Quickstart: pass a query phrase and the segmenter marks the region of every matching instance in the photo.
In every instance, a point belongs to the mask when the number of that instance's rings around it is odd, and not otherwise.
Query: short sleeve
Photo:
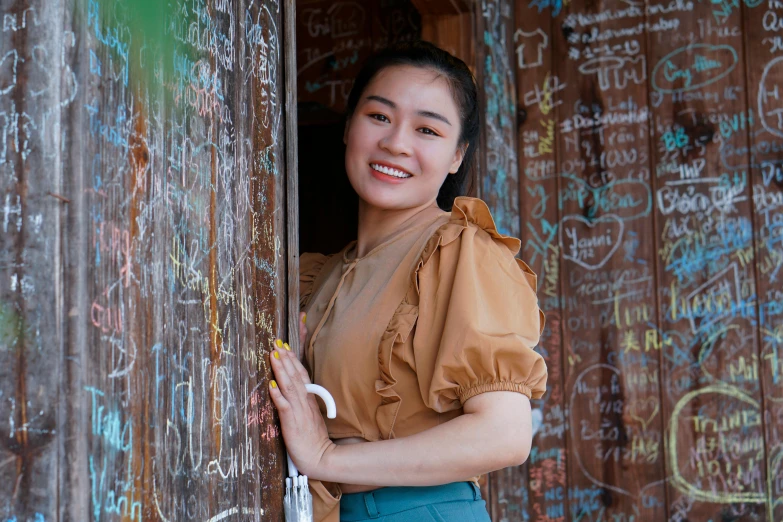
[[[300,310],[304,309],[307,305],[310,297],[313,291],[315,281],[329,256],[317,253],[301,253],[299,261],[299,300]]]
[[[547,370],[543,357],[534,350],[543,330],[544,316],[538,305],[536,294],[536,276],[525,263],[514,258],[519,249],[519,240],[498,234],[486,204],[475,198],[457,198],[451,219],[426,246],[415,276],[419,297],[419,315],[414,340],[414,355],[421,394],[427,406],[439,412],[446,412],[459,408],[471,397],[489,391],[516,391],[534,399],[540,398],[546,391]]]

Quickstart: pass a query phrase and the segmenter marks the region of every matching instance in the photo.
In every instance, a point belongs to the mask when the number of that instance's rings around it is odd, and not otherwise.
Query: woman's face
[[[404,209],[427,205],[435,201],[446,176],[457,172],[463,157],[463,147],[458,147],[461,124],[458,110],[446,80],[431,69],[409,66],[395,66],[382,69],[366,87],[351,118],[346,125],[344,140],[346,147],[346,169],[350,182],[364,203],[382,209]]]

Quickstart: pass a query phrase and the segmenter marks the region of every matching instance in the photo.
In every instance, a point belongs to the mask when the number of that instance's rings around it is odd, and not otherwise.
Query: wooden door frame
[[[288,254],[286,287],[289,294],[286,314],[289,343],[298,350],[299,283],[298,278],[299,258],[298,137],[296,54],[296,2],[283,3],[283,51],[285,94],[284,123],[285,127],[286,173],[285,187],[286,195],[287,232],[285,250]],[[421,16],[422,29],[421,39],[431,42],[448,51],[464,61],[472,71],[479,87],[479,105],[482,115],[486,110],[486,101],[482,88],[484,71],[481,65],[484,60],[482,41],[483,27],[481,17],[481,3],[475,0],[410,0]],[[492,198],[492,194],[481,194],[480,181],[487,168],[486,131],[486,120],[482,117],[473,172],[469,173],[468,195]]]

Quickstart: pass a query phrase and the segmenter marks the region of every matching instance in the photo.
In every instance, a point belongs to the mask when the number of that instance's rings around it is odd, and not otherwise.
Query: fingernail
[[[280,354],[276,351],[272,352],[274,353],[274,357],[278,359],[280,358],[279,355]]]
[[[271,380],[271,384],[272,388],[277,388],[277,384],[275,380]]]
[[[307,313],[303,314],[302,319],[303,324],[305,321],[306,323],[306,314]]]
[[[283,346],[283,342],[279,339],[276,339],[275,344],[279,348]]]
[[[289,345],[287,344],[289,343],[284,343],[284,346],[286,350],[291,351],[291,349]]]

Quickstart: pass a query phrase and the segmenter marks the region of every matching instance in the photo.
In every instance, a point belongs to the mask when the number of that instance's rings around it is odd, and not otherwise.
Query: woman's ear
[[[455,174],[459,169],[463,160],[469,144],[465,143],[464,145],[457,147],[454,157],[453,161],[449,169],[449,174]]]

